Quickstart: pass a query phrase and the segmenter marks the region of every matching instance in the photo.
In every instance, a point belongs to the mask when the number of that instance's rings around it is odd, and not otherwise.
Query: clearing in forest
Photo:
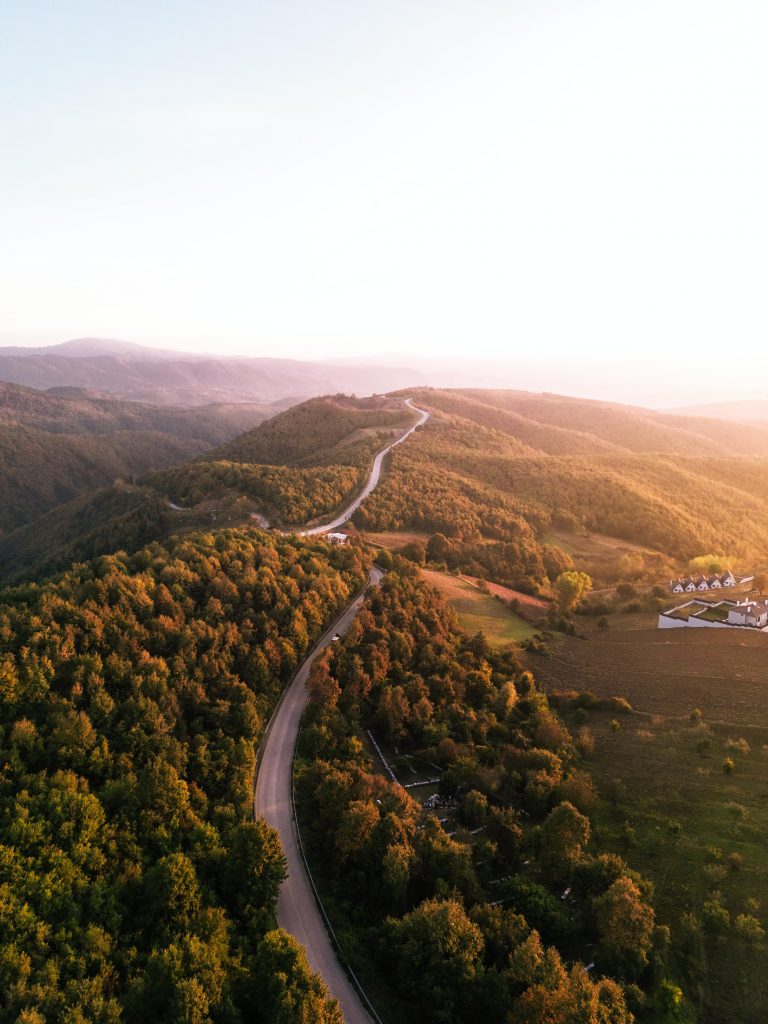
[[[430,570],[421,570],[426,581],[436,588],[456,612],[462,629],[471,635],[481,630],[493,646],[501,646],[526,639],[535,634],[536,629],[509,609],[503,602],[462,577]]]

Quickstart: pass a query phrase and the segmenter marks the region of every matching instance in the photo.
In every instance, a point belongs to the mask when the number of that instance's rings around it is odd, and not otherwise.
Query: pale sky
[[[585,379],[657,383],[660,391],[687,378],[693,398],[768,395],[766,288],[768,231],[768,4],[763,0],[325,0],[118,0],[5,0],[0,6],[0,344],[54,342],[89,334],[190,350],[320,359],[397,352],[413,358],[491,358],[522,367],[545,360],[585,391]]]

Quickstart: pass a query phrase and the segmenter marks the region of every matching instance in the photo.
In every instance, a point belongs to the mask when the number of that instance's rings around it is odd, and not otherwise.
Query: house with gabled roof
[[[737,581],[730,570],[723,573],[706,576],[702,575],[695,577],[682,577],[669,581],[670,589],[673,593],[689,593],[702,592],[724,588],[731,588],[737,586]],[[741,580],[742,583],[748,582],[752,577],[746,577]]]

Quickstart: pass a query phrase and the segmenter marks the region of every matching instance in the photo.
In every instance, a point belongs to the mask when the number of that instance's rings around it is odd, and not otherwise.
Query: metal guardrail
[[[323,904],[309,865],[301,836],[295,798],[294,771],[295,760],[301,734],[300,727],[294,748],[291,778],[291,803],[292,817],[297,844],[306,875],[310,883],[316,904],[320,912],[328,934],[344,969],[367,1010],[376,1024],[384,1024],[371,1002],[361,983],[348,960],[338,939]]]
[[[310,884],[316,904],[321,914],[327,933],[343,967],[356,991],[375,1024],[384,1024],[371,1002],[347,958],[340,944],[326,912],[312,874],[301,837],[296,809],[294,778],[294,768],[301,731],[300,727],[294,747],[291,766],[291,811],[294,830],[303,867]],[[287,693],[304,663],[314,658],[318,652],[325,637],[335,629],[337,623],[352,604],[365,594],[372,585],[370,578],[355,594],[324,631],[291,676],[283,689],[262,735],[257,752],[252,795],[252,813],[255,813],[255,794],[262,753],[274,722]]]

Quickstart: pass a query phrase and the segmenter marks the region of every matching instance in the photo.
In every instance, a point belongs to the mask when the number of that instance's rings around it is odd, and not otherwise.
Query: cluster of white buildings
[[[709,576],[687,577],[670,580],[670,588],[673,593],[685,593],[701,592],[725,588],[731,588],[737,585],[737,581],[731,572],[727,571],[723,573]]]
[[[693,599],[665,612],[659,614],[658,627],[663,629],[676,628],[747,628],[760,631],[768,631],[768,601],[747,598],[742,601],[729,600],[725,599],[717,602],[707,602]]]

